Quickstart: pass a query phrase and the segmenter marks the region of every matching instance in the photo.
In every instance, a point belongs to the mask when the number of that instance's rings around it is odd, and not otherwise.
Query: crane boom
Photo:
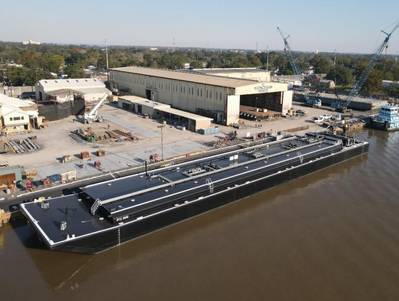
[[[83,122],[86,123],[90,123],[94,121],[100,121],[101,118],[98,115],[98,110],[107,99],[109,94],[105,93],[104,94],[100,99],[99,101],[93,108],[89,113],[85,113],[83,116]]]
[[[295,75],[301,75],[301,72],[299,68],[295,62],[295,60],[293,56],[291,48],[288,42],[289,36],[285,36],[283,32],[280,28],[281,27],[277,27],[277,29],[279,32],[283,40],[285,49],[286,52],[290,63],[292,68]]]
[[[392,35],[399,27],[399,23],[397,23],[393,29],[389,33],[382,31],[386,36],[383,42],[372,56],[365,70],[361,74],[359,78],[352,88],[348,96],[347,100],[342,102],[338,105],[336,109],[347,109],[350,104],[356,96],[358,96],[360,92],[367,80],[371,72],[374,68],[379,58],[383,52],[388,46],[390,39]]]
[[[295,75],[302,75],[302,73],[300,69],[296,63],[293,55],[291,47],[288,41],[289,37],[289,35],[287,36],[284,34],[280,27],[276,27],[279,32],[283,40],[284,44],[284,48],[286,53],[288,57],[289,62]],[[317,107],[321,107],[322,104],[320,99],[312,97],[311,99],[306,91],[304,93],[305,104],[310,106]]]

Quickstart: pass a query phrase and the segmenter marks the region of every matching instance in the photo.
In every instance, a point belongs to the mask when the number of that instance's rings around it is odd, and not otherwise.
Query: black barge
[[[175,165],[82,187],[79,193],[49,199],[45,201],[24,203],[20,205],[22,212],[35,229],[38,235],[48,248],[54,250],[84,253],[96,253],[109,249],[153,231],[197,215],[278,184],[352,158],[368,151],[368,143],[345,137],[326,134],[308,134],[304,136],[290,136],[277,141],[263,143],[242,149],[202,158]]]

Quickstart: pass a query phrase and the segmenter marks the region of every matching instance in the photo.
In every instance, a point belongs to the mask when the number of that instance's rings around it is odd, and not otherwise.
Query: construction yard
[[[234,136],[245,139],[254,136],[258,137],[258,133],[275,133],[279,131],[302,132],[320,128],[309,120],[329,111],[298,106],[294,108],[305,111],[306,116],[281,118],[270,121],[256,121],[242,120],[237,128],[222,126],[218,126],[220,130],[217,135],[202,135],[188,131],[184,131],[168,124],[162,130],[159,121],[143,117],[116,107],[112,105],[104,105],[99,112],[103,119],[100,123],[83,124],[75,120],[73,116],[59,121],[49,122],[46,127],[40,130],[35,130],[27,135],[19,135],[2,138],[3,145],[8,141],[24,141],[28,139],[25,151],[20,150],[0,155],[2,165],[18,165],[23,166],[26,172],[32,175],[32,180],[42,180],[73,171],[75,175],[72,179],[78,179],[141,165],[152,157],[164,159],[206,151],[216,146],[221,147],[226,139],[233,132]],[[161,139],[161,130],[163,131],[163,139]]]

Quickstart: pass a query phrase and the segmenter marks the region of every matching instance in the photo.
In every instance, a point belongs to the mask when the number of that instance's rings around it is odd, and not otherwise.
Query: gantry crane
[[[359,95],[360,92],[367,80],[371,72],[374,68],[379,58],[386,48],[387,50],[390,39],[392,35],[399,27],[399,22],[394,27],[389,33],[382,31],[382,33],[386,36],[383,42],[372,56],[365,70],[361,74],[359,78],[354,85],[351,90],[346,100],[341,100],[339,97],[337,101],[332,103],[332,107],[339,112],[346,112],[348,109],[348,107],[355,97]]]
[[[284,35],[283,31],[278,26],[277,29],[279,32],[283,40],[284,44],[284,50],[287,55],[289,61],[291,66],[294,73],[294,75],[298,75],[298,76],[302,75],[302,73],[299,68],[295,61],[294,57],[292,53],[292,50],[289,43],[288,44],[289,34],[288,36]],[[320,99],[312,97],[309,97],[309,96],[308,92],[304,91],[304,94],[305,104],[310,106],[317,107],[321,107],[322,104]]]

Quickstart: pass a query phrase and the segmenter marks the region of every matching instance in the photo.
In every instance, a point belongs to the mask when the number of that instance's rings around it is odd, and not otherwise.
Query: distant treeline
[[[34,85],[38,80],[55,76],[68,76],[74,78],[87,76],[85,69],[92,65],[98,71],[105,71],[106,67],[105,49],[101,47],[87,46],[52,45],[48,44],[25,46],[19,43],[0,42],[0,83],[7,85]],[[193,68],[214,68],[253,67],[266,68],[268,63],[269,69],[279,75],[292,75],[292,70],[290,64],[284,52],[269,52],[269,60],[266,52],[258,53],[253,51],[223,50],[168,48],[152,49],[140,47],[110,47],[109,52],[109,68],[133,65],[158,68],[181,69],[188,63]],[[317,74],[326,74],[326,78],[334,80],[340,89],[350,88],[368,64],[369,55],[336,54],[330,53],[298,53],[294,53],[296,62],[302,70],[307,70],[312,66]],[[378,62],[371,74],[362,92],[365,95],[399,95],[399,88],[382,89],[382,79],[388,80],[399,81],[399,63],[396,57],[390,56],[384,56]]]

